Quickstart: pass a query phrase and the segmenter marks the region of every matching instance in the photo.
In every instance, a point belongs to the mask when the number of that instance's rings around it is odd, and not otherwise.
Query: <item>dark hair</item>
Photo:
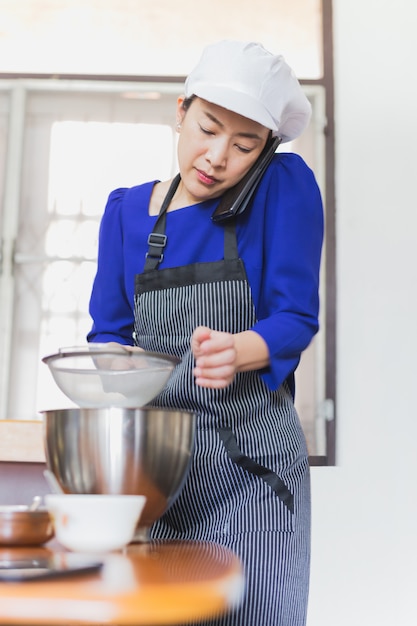
[[[184,111],[187,111],[191,105],[191,104],[196,97],[197,96],[193,95],[184,99],[181,106]]]

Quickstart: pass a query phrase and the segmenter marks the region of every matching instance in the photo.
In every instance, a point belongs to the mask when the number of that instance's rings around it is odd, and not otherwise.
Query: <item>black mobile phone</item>
[[[242,213],[247,207],[267,167],[271,161],[281,140],[279,137],[271,137],[266,144],[262,152],[255,163],[244,177],[233,187],[226,191],[220,200],[219,204],[211,216],[212,222],[222,222]]]

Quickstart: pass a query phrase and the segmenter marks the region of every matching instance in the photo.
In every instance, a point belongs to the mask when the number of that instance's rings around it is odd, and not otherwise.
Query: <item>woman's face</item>
[[[181,125],[178,146],[178,159],[183,191],[187,195],[188,205],[221,196],[227,189],[235,185],[246,173],[254,163],[265,145],[270,133],[269,129],[256,122],[199,98],[194,98],[186,112],[182,107],[183,98],[178,98],[177,119]]]

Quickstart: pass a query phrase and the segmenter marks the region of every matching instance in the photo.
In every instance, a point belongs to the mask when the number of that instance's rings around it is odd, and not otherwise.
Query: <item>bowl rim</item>
[[[68,357],[85,356],[91,356],[97,353],[101,356],[112,355],[118,356],[122,355],[133,360],[140,358],[148,358],[168,362],[174,366],[180,363],[180,359],[176,356],[158,352],[145,350],[138,352],[114,348],[105,348],[106,344],[91,344],[95,346],[101,346],[101,348],[95,348],[91,349],[84,347],[79,347],[61,348],[58,352],[44,356],[41,360],[48,365],[57,360],[64,359]]]
[[[9,520],[14,517],[16,520],[33,519],[50,517],[50,513],[46,507],[43,507],[33,511],[28,509],[26,510],[1,510],[0,506],[0,520]]]
[[[64,501],[68,502],[71,500],[75,501],[77,499],[83,500],[89,499],[99,501],[118,499],[120,502],[123,498],[125,502],[129,500],[139,500],[146,503],[147,498],[145,494],[110,494],[108,493],[104,494],[76,493],[49,493],[44,496],[46,502],[50,502],[57,501],[55,502]]]

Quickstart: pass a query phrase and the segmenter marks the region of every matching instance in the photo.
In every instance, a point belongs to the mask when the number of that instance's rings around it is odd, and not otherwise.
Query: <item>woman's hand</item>
[[[116,342],[108,342],[105,347],[111,350],[112,349],[119,349],[120,351],[135,352],[143,352],[144,350],[138,346],[134,346],[123,344]]]
[[[103,347],[94,352],[94,363],[98,369],[119,370],[124,370],[137,369],[138,365],[132,361],[131,353],[143,352],[143,349],[138,347],[123,344],[116,342],[108,342],[103,345]],[[100,350],[104,350],[105,356],[100,356]],[[143,366],[146,366],[145,360]],[[94,343],[90,345],[94,347]],[[108,350],[110,354],[106,353]]]
[[[240,371],[254,370],[269,366],[269,354],[267,346],[262,337],[253,331],[245,331],[237,334],[215,331],[206,327],[196,327],[191,339],[191,346],[195,359],[194,377],[197,384],[204,387],[215,388],[224,388],[232,382],[236,373]]]
[[[237,365],[236,360],[237,356],[234,339],[234,335],[228,333],[215,331],[205,327],[197,327],[194,332],[191,339],[191,345],[195,360],[194,376],[197,384],[204,387],[217,388],[222,388],[227,386],[232,382],[237,370]]]

